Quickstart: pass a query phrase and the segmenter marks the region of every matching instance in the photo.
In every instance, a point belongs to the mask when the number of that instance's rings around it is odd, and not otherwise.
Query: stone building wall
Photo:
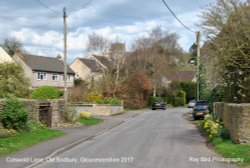
[[[223,103],[219,102],[214,104],[214,108],[215,114],[216,117],[222,119],[224,123],[226,129],[228,129],[231,139],[236,143],[245,143],[250,144],[250,105],[249,103],[243,104]]]

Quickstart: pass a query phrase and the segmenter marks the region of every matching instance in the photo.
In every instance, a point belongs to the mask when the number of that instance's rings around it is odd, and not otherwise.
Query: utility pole
[[[197,82],[197,94],[196,101],[199,101],[200,99],[200,33],[198,30],[197,35],[197,40],[196,38],[197,42],[197,80],[196,78]]]
[[[63,10],[63,18],[64,34],[64,94],[65,106],[65,110],[67,107],[68,97],[67,82],[67,28],[66,17],[67,19],[66,11],[66,7],[64,7]]]

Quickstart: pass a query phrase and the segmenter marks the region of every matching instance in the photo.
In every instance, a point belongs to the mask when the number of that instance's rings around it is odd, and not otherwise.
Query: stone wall
[[[79,115],[79,113],[85,111],[89,112],[93,115],[100,116],[110,116],[122,113],[124,112],[124,107],[121,105],[113,105],[91,104],[73,104],[70,106],[73,106]]]
[[[56,127],[58,123],[59,124],[63,122],[63,116],[64,104],[64,100],[60,99],[54,100],[47,100],[43,101],[28,99],[20,99],[26,106],[28,110],[28,112],[29,120],[36,121],[41,121],[41,117],[39,113],[41,108],[40,109],[41,104],[46,104],[46,103],[50,106],[47,108],[51,111],[49,112],[52,114],[47,116],[51,118],[50,119],[51,123],[49,125],[53,126],[51,127]],[[2,112],[2,110],[5,104],[6,100],[2,99],[0,99],[0,115]],[[2,123],[1,122],[0,125],[0,129],[2,125]]]
[[[56,127],[59,124],[64,122],[63,111],[64,113],[64,100],[60,99],[56,100],[52,100],[50,101],[51,105],[52,115],[52,127]]]
[[[250,104],[240,104],[224,103],[220,102],[218,103],[214,103],[214,106],[215,116],[223,120],[225,127],[229,132],[231,138],[233,142],[238,143],[245,143],[250,144]]]

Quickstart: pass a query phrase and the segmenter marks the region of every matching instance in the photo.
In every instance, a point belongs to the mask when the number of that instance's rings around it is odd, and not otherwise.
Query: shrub
[[[167,96],[163,98],[166,103],[168,104],[172,104],[174,100],[173,101],[174,97],[172,96]]]
[[[121,100],[117,98],[107,97],[104,98],[96,103],[101,104],[106,104],[117,105],[121,105]]]
[[[91,113],[89,112],[80,112],[80,117],[83,118],[87,119],[91,117]]]
[[[30,121],[27,122],[28,131],[32,132],[38,130],[44,129],[48,127],[44,124],[40,122]]]
[[[24,75],[23,70],[21,66],[15,63],[0,63],[0,98],[4,98],[12,96],[20,97],[24,98],[28,97],[29,93],[29,79],[27,79]]]
[[[88,101],[91,102],[96,103],[101,101],[103,97],[102,96],[102,95],[96,92],[91,92],[88,96]]]
[[[206,114],[208,115],[205,115],[204,121],[201,122],[201,125],[203,129],[204,129],[206,133],[209,137],[210,141],[211,140],[216,137],[219,137],[225,140],[228,139],[230,139],[229,133],[228,132],[224,126],[223,122],[219,122],[221,121],[218,119],[214,119],[214,117],[210,114]]]
[[[193,99],[195,99],[196,95],[196,83],[194,82],[180,82],[180,90],[184,91],[186,94],[186,100],[189,101]]]
[[[0,130],[0,137],[5,137],[14,136],[16,134],[16,130],[12,129],[4,129]]]
[[[183,102],[181,97],[174,97],[172,104],[172,106],[176,107],[183,106],[183,103],[181,102]]]
[[[65,110],[63,114],[63,118],[64,118],[66,122],[73,123],[77,120],[78,117],[76,109],[74,106],[67,106],[67,109]]]
[[[38,88],[34,90],[33,90],[30,97],[33,99],[43,100],[52,99],[58,99],[60,95],[59,91],[53,87],[49,86],[43,86]]]
[[[186,93],[183,91],[177,91],[174,97],[172,104],[174,107],[183,106],[186,104]]]
[[[148,106],[152,106],[153,102],[157,101],[158,100],[163,100],[163,98],[161,97],[156,97],[150,96],[148,99]]]
[[[2,114],[1,119],[2,122],[4,127],[10,129],[14,129],[19,131],[25,129],[26,127],[26,123],[28,119],[28,115],[27,110],[24,104],[18,100],[13,98],[7,100],[5,106],[4,106]]]
[[[213,103],[215,102],[219,102],[224,100],[224,88],[220,86],[215,87],[211,92],[210,92],[208,97],[209,105],[209,109],[212,113],[213,109]]]

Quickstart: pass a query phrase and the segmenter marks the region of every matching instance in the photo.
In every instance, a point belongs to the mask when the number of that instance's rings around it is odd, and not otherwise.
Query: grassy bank
[[[12,153],[41,142],[57,137],[62,136],[64,133],[62,131],[50,129],[48,128],[44,128],[42,129],[38,129],[31,132],[25,132],[17,133],[16,135],[8,137],[0,137],[0,155],[6,155]]]
[[[216,151],[223,156],[227,158],[240,158],[244,159],[242,166],[250,166],[250,145],[239,144],[235,144],[230,140],[225,140],[225,141],[220,138],[214,138],[211,142]]]
[[[201,130],[203,135],[207,138],[208,141],[217,153],[226,158],[239,158],[243,159],[243,163],[237,162],[237,164],[241,166],[246,167],[250,166],[250,145],[244,144],[236,144],[231,141],[232,140],[227,139],[223,139],[220,137],[209,138],[201,126],[202,121],[200,120],[193,120],[192,122],[199,127],[199,130]]]

